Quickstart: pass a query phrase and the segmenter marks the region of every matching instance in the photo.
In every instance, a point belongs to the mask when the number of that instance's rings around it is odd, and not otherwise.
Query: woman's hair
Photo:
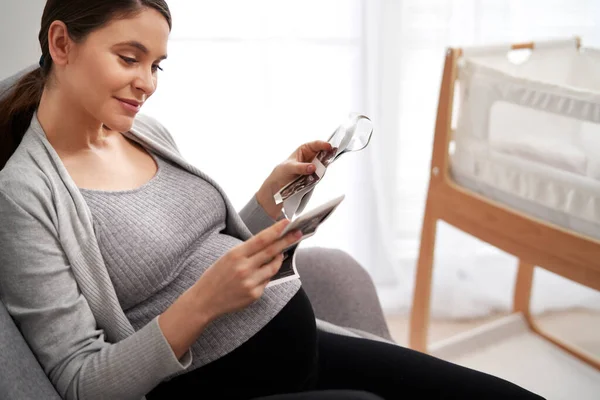
[[[47,0],[42,17],[39,38],[42,54],[39,67],[23,76],[13,87],[8,90],[0,101],[0,170],[3,168],[18,146],[30,124],[33,115],[39,104],[43,90],[52,69],[52,59],[49,54],[48,37],[49,28],[53,21],[59,20],[65,23],[70,38],[77,42],[83,41],[87,35],[103,26],[112,20],[132,17],[146,8],[152,8],[163,14],[171,29],[171,15],[165,0]]]

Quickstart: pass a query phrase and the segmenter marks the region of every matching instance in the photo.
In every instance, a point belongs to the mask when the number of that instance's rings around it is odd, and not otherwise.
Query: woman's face
[[[134,17],[126,19],[117,19],[92,32],[82,41],[73,45],[61,84],[65,83],[75,105],[79,104],[93,119],[102,123],[111,129],[121,132],[128,131],[132,126],[135,116],[145,101],[153,94],[156,89],[160,61],[166,57],[169,28],[167,21],[157,10],[147,8]]]

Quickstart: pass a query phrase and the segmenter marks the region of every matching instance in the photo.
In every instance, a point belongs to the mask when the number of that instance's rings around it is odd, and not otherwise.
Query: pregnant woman
[[[273,399],[468,399],[535,399],[539,397],[508,382],[394,345],[322,332],[316,328],[313,309],[298,280],[265,288],[282,263],[281,251],[298,238],[298,232],[279,237],[288,222],[272,197],[284,184],[299,175],[312,173],[310,162],[317,152],[329,149],[329,143],[317,141],[301,145],[285,163],[279,164],[240,213],[236,212],[222,189],[209,177],[185,161],[168,131],[154,119],[137,114],[156,89],[161,60],[165,59],[172,18],[163,0],[48,0],[44,11],[39,36],[42,52],[40,67],[23,77],[0,103],[0,297],[59,394],[66,399],[248,399],[269,396]],[[192,126],[182,134],[199,135],[205,134]]]

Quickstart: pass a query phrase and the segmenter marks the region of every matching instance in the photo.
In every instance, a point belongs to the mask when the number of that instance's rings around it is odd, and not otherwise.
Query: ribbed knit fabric
[[[80,189],[92,212],[95,230],[99,245],[120,304],[135,330],[139,330],[167,309],[180,295],[197,281],[208,267],[229,250],[243,241],[222,232],[225,228],[226,208],[225,203],[219,192],[208,182],[180,168],[157,155],[150,153],[158,164],[158,172],[149,182],[134,190],[108,191]],[[297,290],[297,284],[283,284],[268,289],[258,302],[239,312],[223,316],[208,326],[191,349],[193,357],[189,371],[212,361],[230,352],[250,338],[271,320]]]
[[[123,310],[99,247],[90,208],[45,134],[35,113],[29,127],[16,151],[0,172],[0,293],[0,297],[40,364],[60,395],[66,400],[99,399],[140,399],[160,382],[189,368],[194,357],[190,350],[177,359],[155,318],[137,332]],[[131,130],[121,134],[212,185],[220,194],[226,206],[226,226],[223,233],[244,241],[275,222],[258,203],[255,196],[238,212],[217,183],[182,157],[170,133],[160,124],[148,116],[138,115]],[[300,289],[300,280],[293,280],[290,285]]]

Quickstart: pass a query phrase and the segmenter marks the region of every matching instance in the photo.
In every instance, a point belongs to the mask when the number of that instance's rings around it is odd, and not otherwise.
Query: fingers
[[[261,266],[256,272],[253,279],[256,279],[257,285],[266,285],[270,280],[279,270],[282,264],[284,259],[281,253],[274,257],[270,262]]]
[[[315,154],[323,150],[329,150],[331,149],[331,145],[330,143],[325,141],[318,140],[316,141],[309,142],[304,145],[308,150],[315,153]]]
[[[301,231],[297,230],[292,232],[291,232],[284,237],[278,240],[262,250],[253,255],[250,259],[251,264],[259,267],[264,264],[271,262],[272,259],[280,254],[287,248],[300,239],[303,235]]]
[[[279,236],[290,222],[289,220],[284,219],[265,229],[245,242],[239,247],[240,255],[244,257],[250,257],[266,248],[278,239]]]
[[[331,150],[332,146],[329,142],[318,140],[317,141],[309,142],[300,146],[297,152],[297,156],[298,160],[302,161],[311,160],[322,150],[327,150],[325,151]]]
[[[303,144],[283,163],[279,167],[283,167],[282,171],[293,174],[303,175],[312,174],[316,168],[311,162],[320,151],[328,151],[332,149],[332,146],[329,142],[318,140]]]
[[[308,163],[297,162],[292,166],[294,174],[305,175],[311,174],[315,172],[316,168],[312,163]]]

